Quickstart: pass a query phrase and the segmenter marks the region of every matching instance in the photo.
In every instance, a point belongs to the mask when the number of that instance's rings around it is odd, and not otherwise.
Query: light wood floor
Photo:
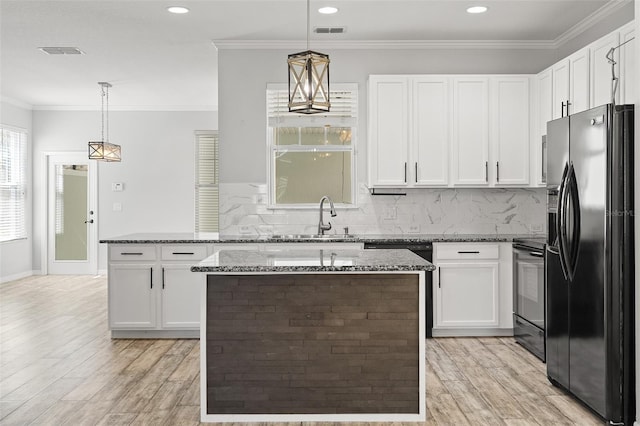
[[[197,340],[110,340],[106,312],[106,278],[83,276],[39,276],[0,284],[0,424],[5,425],[192,425],[199,424],[199,346]],[[544,365],[508,338],[442,338],[427,340],[427,385],[428,425],[490,425],[603,424],[599,420],[547,381]]]

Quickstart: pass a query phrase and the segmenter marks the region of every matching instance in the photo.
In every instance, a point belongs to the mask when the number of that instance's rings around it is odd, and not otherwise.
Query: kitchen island
[[[342,250],[287,249],[273,251],[219,250],[190,270],[204,274],[201,302],[201,420],[207,422],[280,421],[424,421],[426,416],[425,393],[424,293],[425,289],[425,274],[434,269],[432,264],[407,250]]]

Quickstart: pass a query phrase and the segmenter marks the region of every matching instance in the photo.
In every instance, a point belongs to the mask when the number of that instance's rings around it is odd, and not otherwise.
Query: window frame
[[[285,112],[280,116],[271,116],[270,104],[270,91],[282,91],[287,92],[288,88],[286,84],[267,84],[266,92],[266,137],[267,159],[267,209],[272,210],[309,210],[318,208],[318,202],[309,203],[279,204],[275,202],[276,192],[276,153],[297,152],[351,152],[351,203],[335,203],[335,208],[346,209],[358,209],[357,182],[358,172],[357,174],[358,106],[358,83],[336,83],[331,86],[330,92],[332,100],[334,92],[351,92],[352,101],[347,113],[340,111],[307,115]],[[274,121],[280,122],[285,121],[281,127],[300,127],[319,128],[328,124],[338,127],[347,127],[351,129],[351,145],[277,145],[274,139],[276,126],[270,125]]]
[[[5,132],[10,132],[19,134],[20,151],[21,160],[20,170],[22,175],[17,183],[9,184],[0,183],[0,186],[5,186],[10,189],[12,187],[17,190],[21,190],[22,215],[20,217],[20,224],[13,229],[15,233],[4,238],[0,232],[0,244],[15,241],[29,239],[28,224],[28,214],[29,196],[28,192],[29,184],[29,143],[28,145],[29,135],[26,129],[10,126],[0,124],[0,130],[1,134],[0,144],[3,143]]]

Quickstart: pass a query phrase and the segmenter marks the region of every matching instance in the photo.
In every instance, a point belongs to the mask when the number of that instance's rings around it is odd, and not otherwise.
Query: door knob
[[[88,220],[85,220],[85,224],[88,223],[94,223],[94,220],[92,219]]]

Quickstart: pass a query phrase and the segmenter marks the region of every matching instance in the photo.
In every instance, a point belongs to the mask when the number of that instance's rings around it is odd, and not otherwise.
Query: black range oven
[[[513,278],[514,336],[517,342],[543,361],[545,361],[545,264],[544,256],[546,238],[532,238],[530,239],[515,239],[513,245]]]

